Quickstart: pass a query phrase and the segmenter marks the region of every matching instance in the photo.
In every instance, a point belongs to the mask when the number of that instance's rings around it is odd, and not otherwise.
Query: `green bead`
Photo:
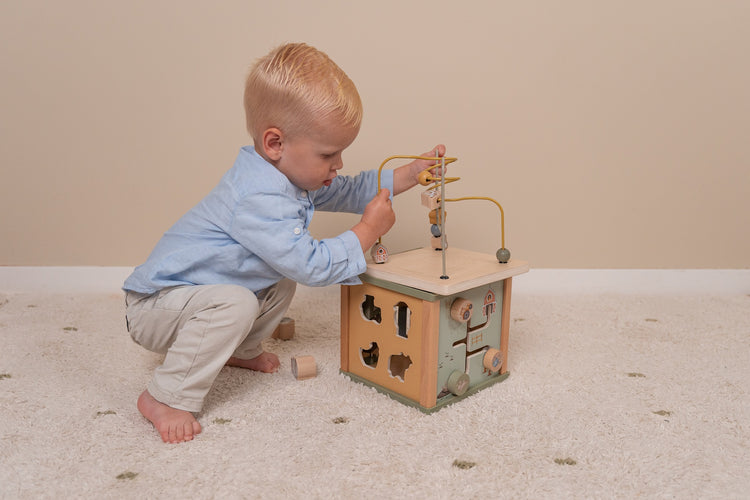
[[[510,259],[510,252],[509,250],[505,248],[500,248],[502,249],[498,249],[496,253],[496,257],[499,263],[507,263]]]

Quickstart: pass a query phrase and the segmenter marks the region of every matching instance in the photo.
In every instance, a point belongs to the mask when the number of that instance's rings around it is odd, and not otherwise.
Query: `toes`
[[[175,431],[174,436],[176,440],[172,442],[183,442],[185,439],[185,431],[186,425],[178,424],[174,427]]]
[[[177,442],[176,431],[176,426],[170,424],[168,434],[169,442],[171,443],[175,443]]]
[[[268,372],[275,372],[279,369],[280,365],[280,361],[278,357],[274,354],[268,352],[268,356],[266,360],[266,368]]]
[[[184,433],[183,441],[189,441],[193,439],[196,434],[200,433],[201,427],[199,423],[195,420],[185,421],[183,428]]]
[[[158,429],[161,437],[164,443],[165,442],[166,443],[171,442],[170,437],[170,431],[169,427],[162,427]]]
[[[263,370],[261,370],[267,373],[273,373],[277,372],[280,366],[280,363],[276,362],[275,364],[274,362],[269,360],[270,361],[267,361]]]

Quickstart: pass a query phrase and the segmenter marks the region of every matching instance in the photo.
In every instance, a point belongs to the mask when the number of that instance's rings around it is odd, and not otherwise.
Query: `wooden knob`
[[[458,370],[454,370],[449,377],[446,385],[448,390],[452,393],[457,396],[461,396],[469,389],[470,379],[469,375],[464,372]]]
[[[451,306],[450,313],[451,317],[455,320],[464,323],[468,322],[472,315],[472,303],[467,299],[462,298],[458,298],[453,301]]]
[[[291,365],[293,374],[297,380],[303,380],[315,377],[317,374],[317,368],[315,360],[313,356],[296,356],[291,358]]]
[[[491,372],[496,373],[502,368],[503,358],[502,352],[499,349],[489,348],[485,354],[483,358],[483,366]]]
[[[293,319],[288,317],[284,317],[279,324],[273,333],[272,338],[284,340],[289,340],[294,337],[295,329],[295,323]]]

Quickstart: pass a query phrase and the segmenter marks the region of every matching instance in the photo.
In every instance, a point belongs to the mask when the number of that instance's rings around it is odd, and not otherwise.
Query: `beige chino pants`
[[[192,412],[201,411],[206,396],[218,374],[231,356],[251,360],[263,352],[261,341],[270,336],[283,317],[294,295],[296,283],[285,278],[275,285],[255,294],[244,287],[233,285],[209,285],[181,286],[164,289],[154,294],[126,293],[126,316],[132,340],[150,351],[165,354],[164,362],[156,369],[147,389],[155,399],[171,407]]]

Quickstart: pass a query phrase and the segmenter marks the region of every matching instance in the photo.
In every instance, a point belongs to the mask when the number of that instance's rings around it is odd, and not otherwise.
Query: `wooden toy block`
[[[512,276],[529,271],[528,262],[512,260],[501,265],[494,256],[454,248],[444,249],[448,258],[447,278],[440,278],[442,253],[428,247],[390,256],[388,262],[379,264],[372,263],[361,277],[363,284],[341,287],[341,371],[355,380],[372,386],[398,400],[427,412],[432,412],[508,377],[508,349]]]
[[[434,236],[430,238],[431,246],[431,248],[436,251],[438,250],[442,250],[443,246],[444,243],[445,245],[447,249],[447,238],[445,238],[445,242],[444,242],[444,238],[439,236],[437,237]]]
[[[421,201],[422,205],[426,207],[430,210],[436,210],[440,205],[440,197],[438,189],[433,188],[422,192],[421,197]]]
[[[387,262],[388,258],[388,253],[387,248],[383,245],[377,242],[371,249],[370,253],[372,260],[376,263],[382,263]]]
[[[291,366],[293,374],[297,380],[304,380],[318,376],[317,375],[317,367],[316,362],[313,356],[296,356],[291,358]]]
[[[295,323],[293,319],[288,317],[284,317],[274,331],[271,337],[275,339],[285,340],[289,340],[294,337],[295,329]]]

